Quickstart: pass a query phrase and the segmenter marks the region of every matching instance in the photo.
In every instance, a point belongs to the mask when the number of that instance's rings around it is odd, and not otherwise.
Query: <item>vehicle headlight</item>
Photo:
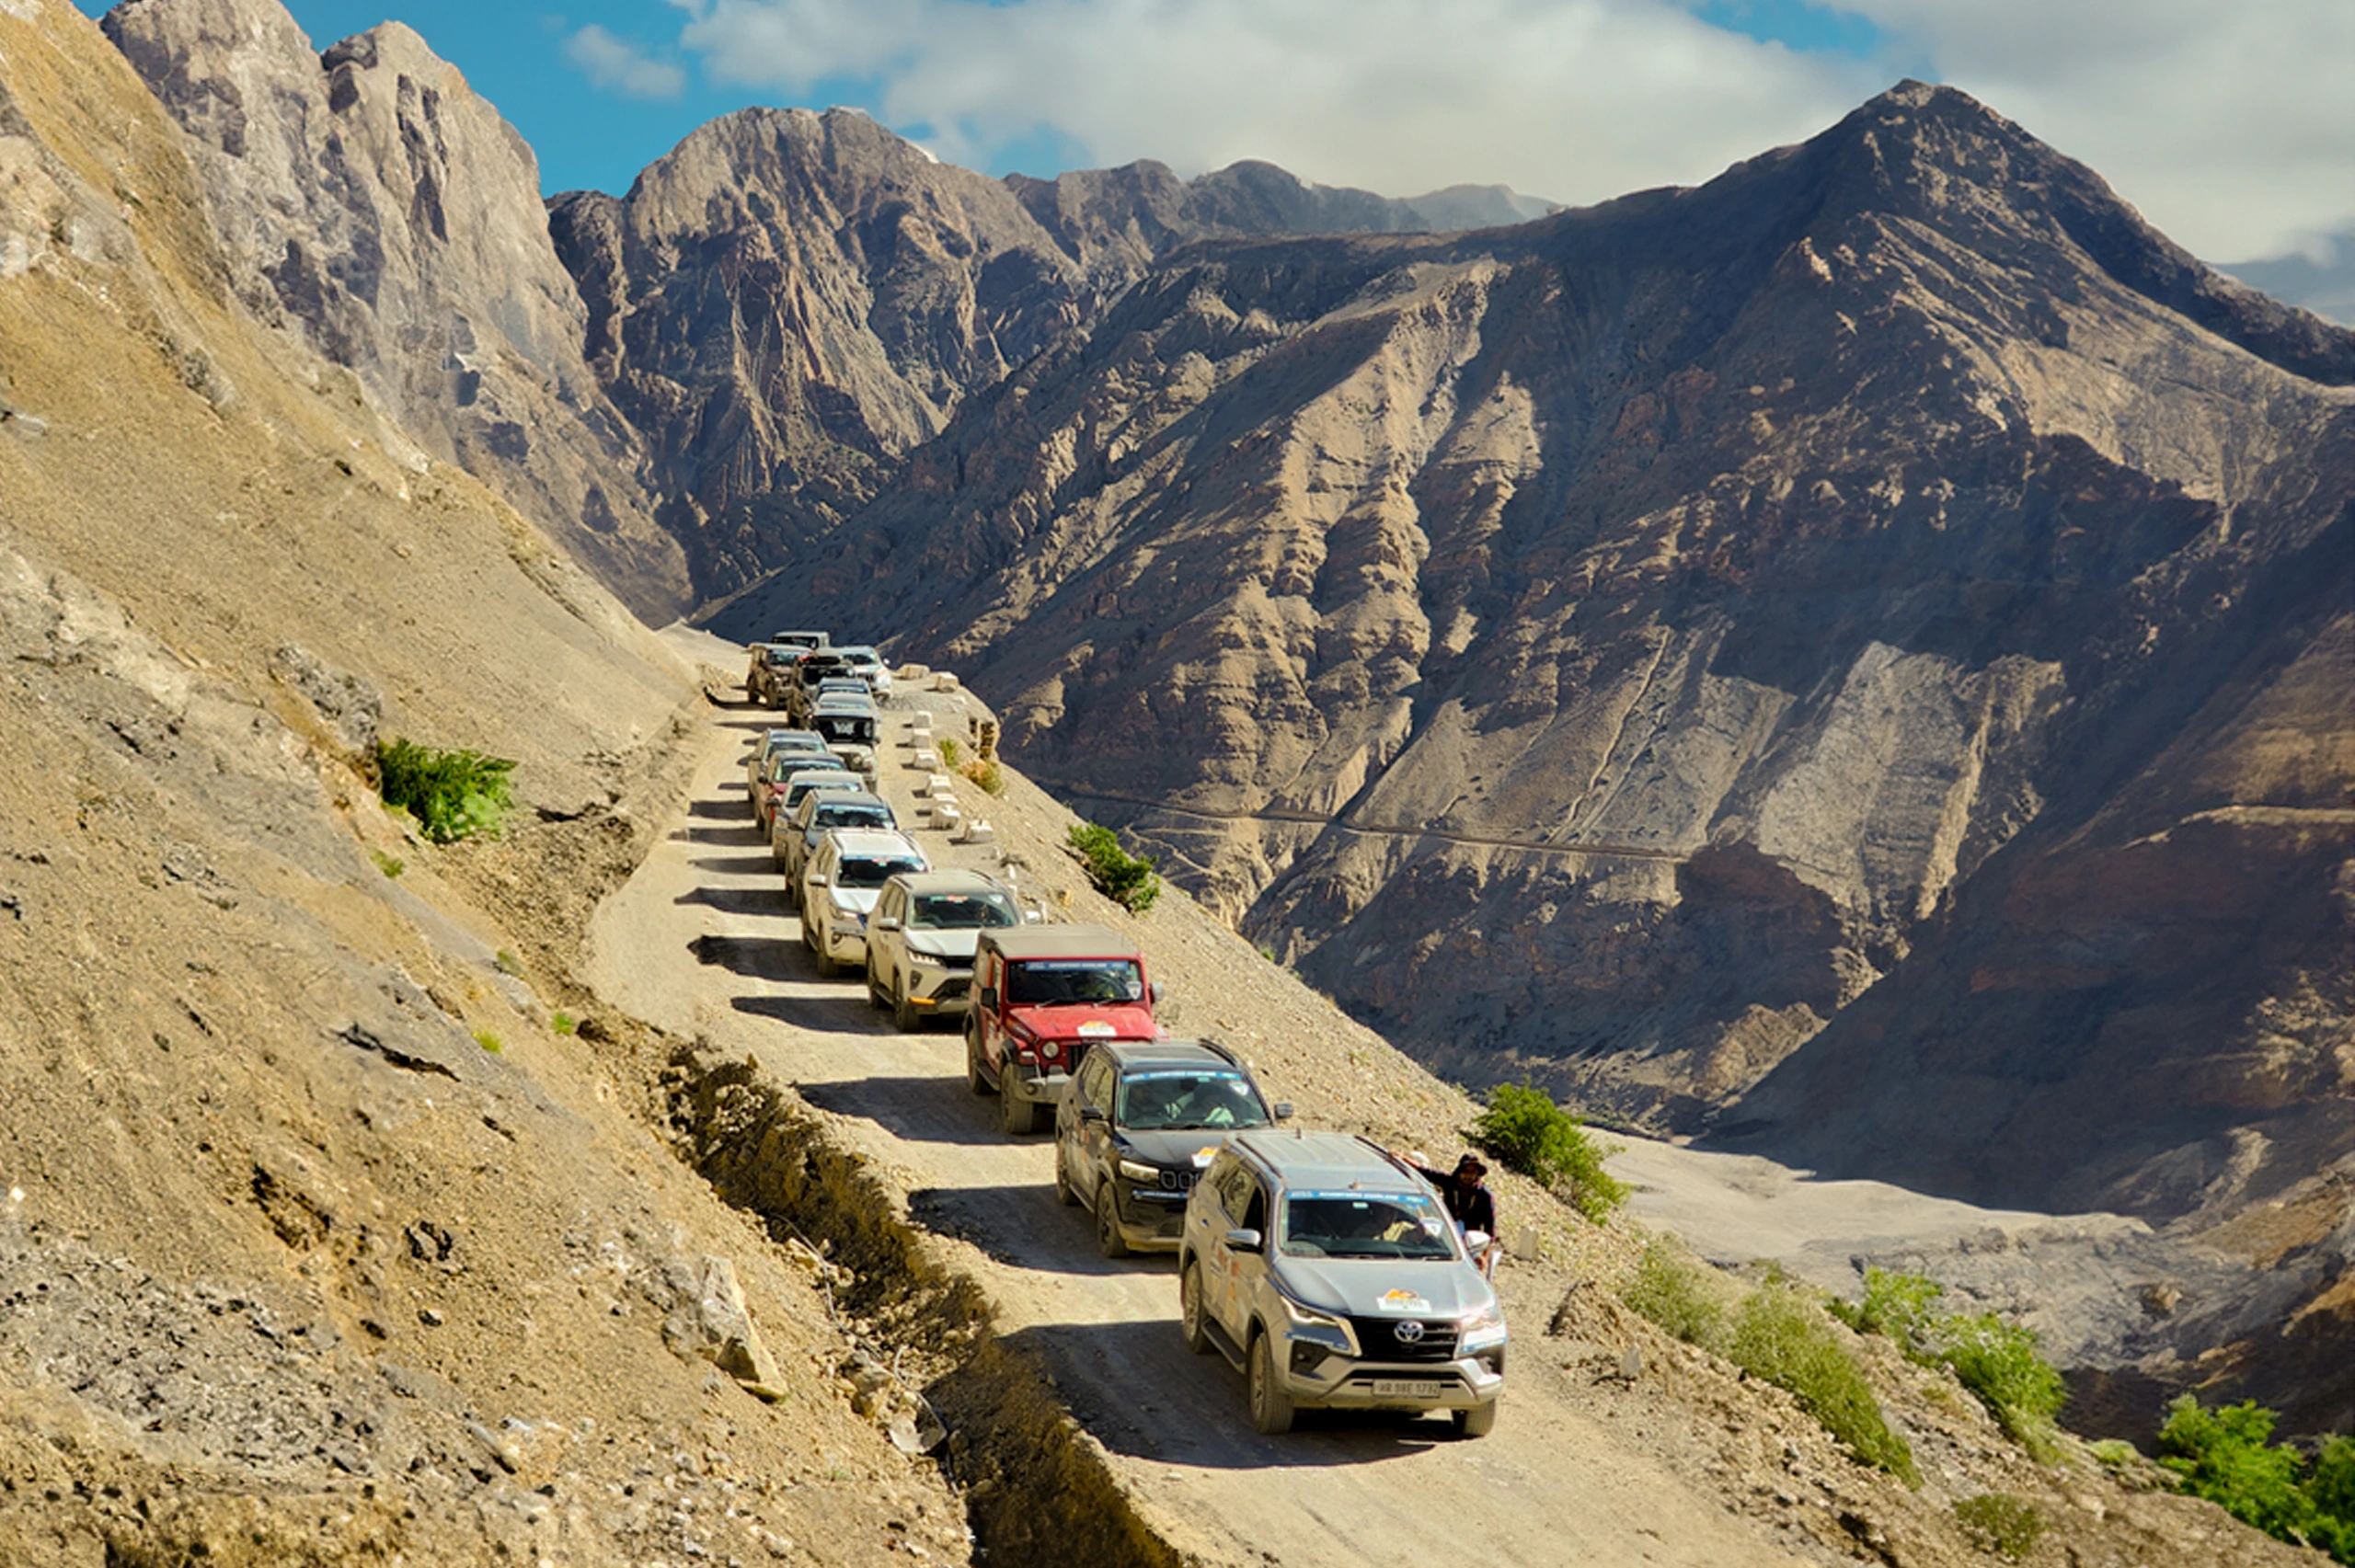
[[[1504,1345],[1509,1338],[1500,1306],[1492,1304],[1460,1322],[1458,1348],[1460,1354],[1470,1355]]]
[[[1358,1348],[1352,1330],[1344,1319],[1295,1301],[1288,1296],[1281,1296],[1289,1322],[1289,1338],[1322,1345],[1346,1355],[1357,1356]]]
[[[908,952],[909,960],[913,964],[921,967],[946,967],[945,960],[939,956],[911,948]]]
[[[1118,1169],[1120,1174],[1132,1182],[1151,1184],[1157,1184],[1160,1176],[1159,1168],[1124,1158],[1118,1161]]]

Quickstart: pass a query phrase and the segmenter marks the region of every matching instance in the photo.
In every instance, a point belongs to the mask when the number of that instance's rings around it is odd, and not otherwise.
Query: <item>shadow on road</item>
[[[709,933],[696,936],[685,945],[700,964],[722,968],[732,974],[752,979],[769,979],[781,966],[778,955],[788,947],[799,952],[799,941],[791,938],[728,936]]]
[[[764,853],[759,854],[748,854],[726,856],[709,856],[694,859],[689,863],[696,869],[722,876],[780,876],[781,872],[773,855]]]
[[[750,818],[751,807],[742,793],[731,793],[721,796],[700,798],[688,803],[687,813],[690,817],[702,819],[721,818],[731,819],[746,825],[749,830],[757,827],[757,823]]]
[[[1006,1147],[1012,1143],[996,1126],[996,1102],[971,1096],[961,1077],[928,1074],[922,1076],[867,1076],[849,1082],[799,1084],[801,1097],[822,1109],[870,1121],[905,1141],[964,1147]],[[898,1038],[897,1030],[885,1030],[888,1036]]]
[[[730,1006],[739,1013],[782,1022],[796,1027],[821,1032],[870,1036],[879,1033],[879,1015],[867,1005],[862,990],[837,996],[814,997],[785,995],[741,996],[731,999]]]
[[[1261,1437],[1248,1425],[1244,1378],[1215,1354],[1197,1358],[1186,1350],[1178,1333],[1173,1288],[1169,1318],[1144,1322],[1037,1325],[1004,1336],[1006,1347],[1037,1355],[1051,1368],[1074,1414],[1111,1450],[1143,1459],[1238,1471],[1336,1467],[1407,1459],[1456,1439],[1445,1419],[1398,1413],[1303,1411],[1290,1435]]]
[[[786,902],[781,887],[699,887],[679,896],[673,902],[679,905],[700,905],[730,913],[751,915],[780,915],[789,912],[791,907]]]

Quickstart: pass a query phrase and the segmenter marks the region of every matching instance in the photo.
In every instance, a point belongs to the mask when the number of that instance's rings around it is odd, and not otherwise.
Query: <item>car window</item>
[[[1286,1196],[1280,1248],[1287,1256],[1428,1259],[1446,1259],[1454,1256],[1451,1222],[1438,1205],[1420,1194],[1384,1194],[1353,1191],[1292,1193]]]
[[[841,861],[836,886],[854,888],[879,887],[893,875],[920,872],[925,869],[922,863],[902,858],[886,858],[854,856]]]
[[[914,897],[907,923],[911,929],[964,930],[1010,927],[1019,923],[1018,915],[1008,897],[996,893],[924,894]]]
[[[1115,1119],[1119,1126],[1138,1130],[1244,1128],[1269,1125],[1268,1113],[1257,1092],[1241,1072],[1187,1070],[1147,1070],[1122,1078]]]
[[[1144,996],[1139,964],[1131,960],[1096,959],[1034,959],[1014,966],[1007,983],[1009,1002],[1027,1005],[1105,1004],[1137,1001]]]
[[[828,828],[859,828],[890,829],[896,825],[890,807],[867,803],[824,802],[814,808],[813,825]]]
[[[1267,1203],[1264,1192],[1258,1182],[1246,1173],[1244,1176],[1246,1189],[1240,1224],[1241,1228],[1261,1231],[1264,1238],[1267,1227]]]

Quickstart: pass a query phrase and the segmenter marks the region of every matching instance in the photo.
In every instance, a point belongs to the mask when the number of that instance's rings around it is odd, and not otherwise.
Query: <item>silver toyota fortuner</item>
[[[1498,1299],[1433,1191],[1419,1176],[1366,1139],[1327,1133],[1251,1132],[1238,1135],[1215,1158],[1188,1200],[1179,1260],[1181,1320],[1188,1345],[1200,1355],[1216,1347],[1246,1374],[1251,1424],[1263,1434],[1287,1431],[1297,1409],[1317,1407],[1448,1412],[1462,1436],[1483,1436],[1492,1428],[1502,1387],[1507,1332]]]

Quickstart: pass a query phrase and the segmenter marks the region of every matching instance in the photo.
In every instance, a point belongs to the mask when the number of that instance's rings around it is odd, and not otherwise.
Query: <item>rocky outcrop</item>
[[[644,172],[625,198],[569,192],[550,203],[555,240],[590,306],[589,361],[652,452],[664,525],[685,545],[701,596],[723,597],[787,560],[895,481],[908,453],[940,432],[957,409],[1064,334],[1086,326],[1164,253],[1205,236],[1344,230],[1379,232],[1514,221],[1548,206],[1496,188],[1461,188],[1408,202],[1305,184],[1270,166],[1250,163],[1184,182],[1158,164],[1004,183],[944,164],[855,110],[747,109],[706,124]]]
[[[1908,84],[1807,144],[1762,156],[1694,190],[1654,192],[1490,234],[1201,244],[1147,272],[1104,317],[973,400],[819,563],[749,594],[718,623],[736,631],[814,614],[909,630],[906,654],[955,664],[999,705],[1021,763],[1166,854],[1168,868],[1361,1015],[1464,1079],[1537,1078],[1620,1116],[1752,1137],[1818,1162],[2004,1204],[2106,1202],[2162,1219],[2298,1177],[2339,1151],[2349,915],[2332,888],[2349,853],[2347,723],[2343,638],[2355,473],[2355,337],[2211,275],[2146,227],[2093,176],[1959,93]],[[2227,766],[2229,725],[2262,710],[2250,733],[2266,766]]]
[[[582,359],[587,314],[548,237],[534,155],[518,133],[412,30],[391,22],[317,53],[279,0],[130,0],[107,15],[104,29],[185,132],[241,298],[357,377],[369,395],[432,455],[486,479],[652,621],[668,620],[687,609],[687,580],[680,549],[652,522],[637,437],[617,416]]]

